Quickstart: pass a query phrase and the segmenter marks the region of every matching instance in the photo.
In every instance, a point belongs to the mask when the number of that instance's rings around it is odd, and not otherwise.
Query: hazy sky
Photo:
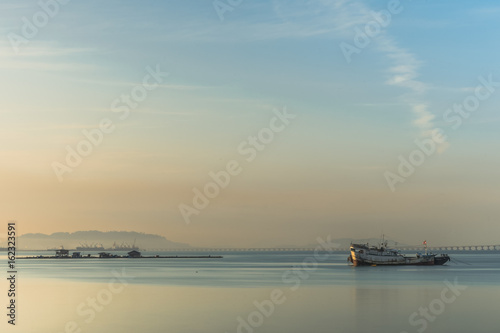
[[[500,6],[494,1],[469,2],[465,1],[282,1],[70,1],[64,4],[46,0],[45,12],[36,1],[4,1],[0,4],[0,146],[0,220],[17,219],[20,233],[89,230],[126,230],[160,234],[171,240],[201,246],[266,246],[314,243],[317,236],[363,238],[382,234],[404,243],[454,244],[499,243],[500,183],[500,115],[500,48],[498,42]],[[211,198],[199,199],[194,207],[195,188],[202,191],[212,180],[210,174],[226,169],[228,162],[233,173],[226,188],[208,186]],[[402,157],[421,165],[400,167]],[[428,143],[420,149],[414,141]]]

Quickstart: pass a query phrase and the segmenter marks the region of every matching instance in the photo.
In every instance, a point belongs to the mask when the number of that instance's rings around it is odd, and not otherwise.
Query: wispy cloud
[[[142,81],[122,80],[113,80],[105,79],[101,80],[85,78],[78,77],[74,77],[69,80],[76,82],[89,83],[96,85],[114,86],[133,87],[142,84]],[[158,87],[172,90],[183,91],[190,91],[206,89],[213,88],[209,86],[196,85],[180,84],[159,84]]]
[[[387,55],[394,65],[388,69],[389,79],[385,82],[390,85],[406,88],[409,90],[409,94],[404,95],[403,99],[410,107],[416,118],[413,123],[420,131],[420,135],[426,137],[431,135],[432,130],[435,126],[433,121],[435,116],[429,109],[428,104],[421,95],[428,90],[427,85],[416,78],[419,76],[419,69],[421,62],[410,52],[398,46],[394,40],[390,38],[387,34],[383,34],[377,40],[379,51]]]
[[[419,72],[422,62],[411,52],[399,46],[398,44],[386,29],[374,38],[375,50],[385,55],[390,62],[386,72],[388,77],[385,83],[389,85],[404,88],[409,91],[401,96],[402,101],[408,106],[415,116],[413,123],[419,130],[421,136],[429,136],[434,126],[435,115],[429,110],[429,106],[423,95],[428,89],[427,84],[419,80]],[[367,23],[373,19],[372,10],[360,1],[343,1],[339,0],[329,6],[336,10],[331,10],[332,22],[335,22],[336,28],[331,31],[338,36],[349,35],[352,39],[354,26],[362,27]]]
[[[285,0],[275,0],[271,2],[246,2],[236,9],[241,12],[245,10],[245,14],[233,20],[229,17],[223,24],[213,24],[213,20],[218,20],[217,16],[202,17],[195,21],[172,18],[171,22],[172,26],[168,33],[155,38],[168,41],[233,42],[299,38],[298,39],[317,37],[333,39],[350,35],[349,29],[357,25],[365,23],[370,16],[370,11],[365,7],[357,3],[345,0],[324,1],[320,0],[306,1],[295,0],[291,1]]]
[[[492,5],[494,6],[485,6],[481,7],[473,8],[469,10],[470,14],[476,15],[477,16],[482,19],[487,18],[492,18],[497,19],[499,14],[500,14],[500,6],[496,5]]]
[[[373,20],[373,10],[361,1],[342,0],[330,1],[317,0],[305,1],[296,1],[274,0],[273,5],[274,15],[281,20],[268,21],[258,20],[254,21],[238,22],[230,25],[234,35],[239,37],[259,39],[286,38],[298,38],[316,36],[339,39],[352,39],[355,27],[362,28],[369,22]],[[374,49],[386,56],[389,63],[386,72],[387,78],[384,82],[388,85],[407,89],[407,92],[400,96],[400,100],[413,112],[415,118],[412,123],[419,129],[421,136],[429,136],[434,126],[435,115],[429,109],[429,105],[423,94],[429,89],[428,85],[418,79],[422,62],[411,52],[399,46],[397,42],[390,34],[388,30],[383,28],[381,33],[373,39]],[[245,24],[244,28],[238,30],[238,24]]]
[[[91,64],[79,63],[72,61],[67,61],[68,57],[82,54],[88,54],[95,51],[83,48],[65,47],[60,46],[54,43],[40,42],[32,41],[30,45],[22,50],[19,55],[16,55],[10,44],[4,41],[0,43],[0,68],[4,69],[29,70],[69,71],[80,70],[88,70],[97,69],[96,65]]]

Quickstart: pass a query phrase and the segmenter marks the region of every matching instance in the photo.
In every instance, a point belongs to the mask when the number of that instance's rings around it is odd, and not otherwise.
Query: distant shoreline
[[[79,260],[90,259],[100,259],[104,260],[115,259],[131,259],[135,260],[146,259],[220,259],[224,256],[215,256],[209,255],[207,256],[143,256],[139,257],[119,256],[108,257],[90,256],[84,256],[76,258],[72,257],[41,256],[16,257],[18,260],[23,259],[23,260],[28,259],[38,259],[42,260],[45,259],[62,259],[60,260],[69,259]]]
[[[305,253],[314,252],[314,249],[260,249],[252,249],[236,248],[232,249],[226,248],[222,249],[212,248],[181,248],[179,249],[162,249],[140,250],[143,252],[153,253],[158,252],[197,252],[236,253],[258,253],[260,254],[281,252],[284,253],[301,252]],[[481,250],[455,249],[453,250],[441,250],[441,252],[452,253],[500,253],[500,249]],[[21,250],[17,249],[17,253],[36,252],[54,252],[54,249],[27,249]],[[349,253],[349,249],[333,249],[331,250],[322,250],[321,253],[327,252],[337,254]],[[94,253],[102,252],[102,250],[90,250],[84,251],[73,249],[66,249],[71,252]],[[419,251],[413,250],[401,250],[402,253],[414,253]],[[115,252],[122,253],[127,251],[123,250],[109,251],[107,252]],[[0,252],[7,252],[7,248],[0,248]]]

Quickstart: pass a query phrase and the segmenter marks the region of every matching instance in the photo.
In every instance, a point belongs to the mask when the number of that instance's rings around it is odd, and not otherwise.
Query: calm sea
[[[7,324],[7,315],[2,315],[1,331],[46,333],[73,332],[198,332],[202,333],[223,332],[251,333],[256,332],[316,332],[382,332],[386,333],[417,332],[498,332],[500,324],[498,313],[500,296],[500,253],[464,253],[450,254],[456,261],[443,266],[353,267],[347,264],[347,253],[338,254],[303,252],[271,253],[222,253],[223,259],[70,259],[18,260],[16,327]],[[2,304],[7,304],[7,283],[4,278],[1,285]],[[196,255],[196,253],[146,253],[142,255]],[[52,253],[35,252],[18,255],[48,255]],[[6,257],[2,256],[2,266],[6,268]]]

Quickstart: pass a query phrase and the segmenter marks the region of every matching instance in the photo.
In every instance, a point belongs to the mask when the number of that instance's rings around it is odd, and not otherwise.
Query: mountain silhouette
[[[126,231],[109,231],[105,232],[94,230],[88,231],[78,231],[70,233],[66,232],[57,232],[49,235],[41,233],[29,233],[18,237],[18,249],[23,250],[27,250],[55,248],[62,246],[68,249],[74,249],[78,246],[86,245],[87,246],[101,245],[106,248],[111,248],[115,243],[118,247],[123,244],[130,245],[134,244],[142,250],[153,249],[175,249],[190,248],[188,244],[171,241],[160,235]]]

